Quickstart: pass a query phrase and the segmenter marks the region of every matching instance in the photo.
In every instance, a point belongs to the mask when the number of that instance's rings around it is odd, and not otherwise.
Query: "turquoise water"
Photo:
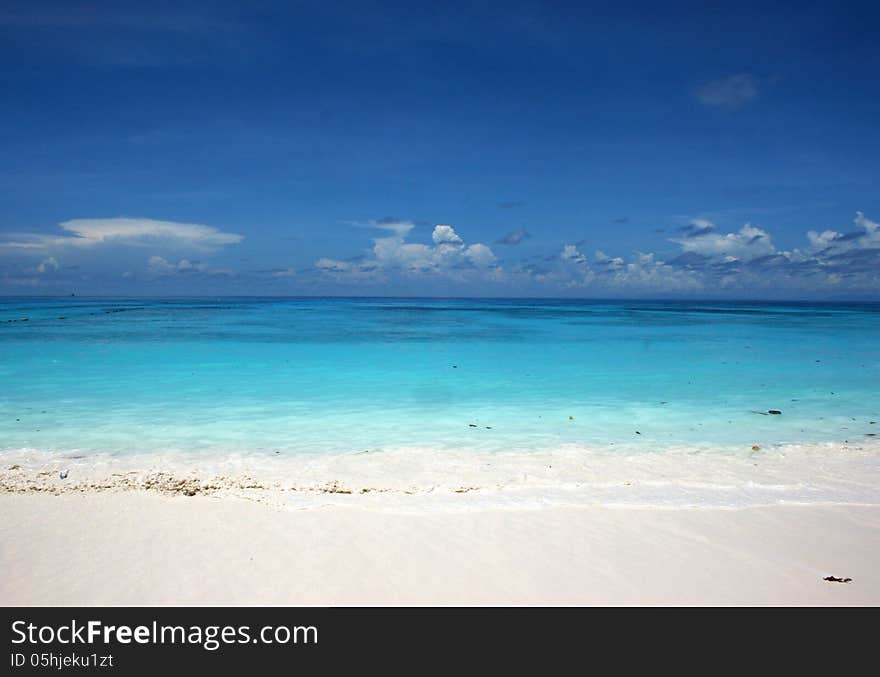
[[[5,299],[0,302],[0,450],[33,449],[83,453],[128,453],[168,450],[189,453],[314,454],[402,448],[430,449],[527,450],[573,445],[647,449],[855,440],[880,431],[880,304],[839,305],[518,300],[337,299]]]

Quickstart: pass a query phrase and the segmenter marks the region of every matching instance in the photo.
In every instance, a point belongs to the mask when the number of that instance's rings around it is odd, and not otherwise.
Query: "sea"
[[[0,301],[0,453],[36,452],[74,458],[161,454],[183,458],[285,459],[304,462],[366,454],[389,460],[401,456],[490,459],[503,454],[545,459],[548,453],[593,454],[592,469],[609,459],[699,453],[708,462],[731,453],[742,459],[798,448],[870,445],[880,432],[880,304],[517,299],[337,298],[62,298],[5,298]]]

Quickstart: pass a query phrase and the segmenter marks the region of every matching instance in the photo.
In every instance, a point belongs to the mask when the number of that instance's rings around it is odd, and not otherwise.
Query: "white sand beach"
[[[2,495],[0,501],[5,518],[0,527],[0,601],[5,605],[150,605],[211,604],[269,605],[308,604],[758,604],[875,605],[880,601],[880,507],[773,507],[738,509],[553,508],[533,510],[495,509],[453,513],[405,514],[342,506],[292,511],[236,498],[165,496],[134,491],[79,495]],[[850,584],[825,582],[827,575],[852,578]]]
[[[156,468],[172,466],[168,457],[141,471],[131,470],[145,459],[63,459],[32,452],[0,471],[0,568],[0,603],[5,605],[350,604],[743,604],[875,605],[880,601],[880,501],[875,501],[878,467],[876,447],[834,448],[822,447],[740,455],[642,454],[616,464],[573,450],[530,456],[526,472],[523,458],[492,456],[492,470],[451,455],[439,476],[414,456],[324,460],[309,468],[297,460],[298,474],[286,484],[278,478],[293,475],[293,464],[279,460],[272,475],[267,467],[240,467],[240,459],[160,473]],[[847,583],[826,582],[825,576],[853,579]]]

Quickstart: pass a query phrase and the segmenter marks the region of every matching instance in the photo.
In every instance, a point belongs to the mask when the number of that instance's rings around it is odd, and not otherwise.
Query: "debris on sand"
[[[62,471],[59,474],[60,479],[67,479],[70,470],[66,469]]]
[[[829,582],[842,583],[848,583],[852,582],[852,578],[846,577],[848,578],[842,578],[829,575],[822,579]]]
[[[333,482],[329,482],[323,486],[318,488],[319,491],[323,493],[336,494],[352,494],[352,490],[342,486],[335,479]]]

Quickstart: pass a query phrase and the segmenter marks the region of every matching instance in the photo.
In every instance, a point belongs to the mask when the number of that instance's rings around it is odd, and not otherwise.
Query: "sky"
[[[0,295],[342,295],[632,298],[879,299],[880,290],[880,10],[865,2],[754,3],[359,2],[104,2],[0,0]]]

